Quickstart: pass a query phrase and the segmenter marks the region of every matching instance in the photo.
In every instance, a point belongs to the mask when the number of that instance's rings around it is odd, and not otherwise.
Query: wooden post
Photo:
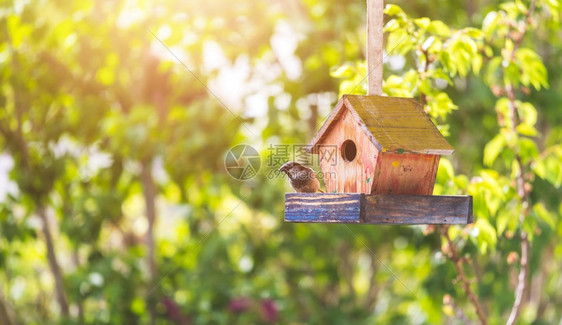
[[[383,32],[384,0],[367,0],[367,63],[368,73],[367,77],[368,83],[368,95],[382,95],[383,67]]]

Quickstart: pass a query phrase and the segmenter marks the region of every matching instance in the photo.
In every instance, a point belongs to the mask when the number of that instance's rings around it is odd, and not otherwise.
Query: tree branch
[[[468,325],[472,325],[473,323],[466,315],[462,309],[456,305],[456,304],[451,296],[447,294],[446,296],[445,294],[443,301],[445,305],[447,305],[451,306],[455,314],[456,318],[460,319],[463,323]]]
[[[78,311],[78,324],[82,325],[85,324],[84,302],[84,299],[80,296],[79,296],[76,303]],[[72,255],[72,260],[75,268],[78,269],[80,266],[79,252],[78,243],[74,248],[73,246]]]
[[[368,293],[367,291],[366,298],[366,308],[367,310],[371,310],[375,305],[377,300],[378,292],[378,286],[376,286],[375,281],[376,269],[375,258],[371,257],[370,269],[369,276],[370,274],[369,286]]]
[[[423,80],[427,77],[427,73],[432,60],[430,60],[429,54],[428,50],[422,50],[424,49],[420,46],[419,50],[424,56],[425,57],[423,71],[424,72],[420,73],[422,80]],[[421,104],[425,109],[425,107],[427,103],[427,95],[421,91],[420,92],[420,98]]]
[[[53,239],[51,234],[45,209],[45,207],[39,204],[37,207],[37,211],[39,216],[42,221],[42,229],[45,239],[47,250],[47,254],[49,265],[55,281],[55,290],[57,295],[57,299],[63,316],[69,316],[69,308],[65,294],[62,278],[62,273],[57,259],[53,242]]]
[[[507,323],[509,325],[515,324],[519,316],[523,303],[523,296],[525,292],[528,273],[528,269],[529,249],[530,245],[527,233],[521,228],[521,248],[520,270],[518,276],[517,285],[515,291],[515,299]],[[526,217],[529,213],[529,198],[528,193],[525,189],[525,184],[522,160],[519,152],[515,149],[515,154],[517,165],[516,180],[517,194],[522,202],[523,210],[519,216],[519,222],[521,227]],[[515,90],[512,84],[506,84],[505,90],[509,103],[509,108],[512,120],[511,127],[511,132],[517,132],[516,128],[518,123],[518,115],[517,111]],[[520,33],[517,39],[513,39],[514,45],[511,55],[513,60],[516,52],[520,46],[528,29],[528,24],[530,23],[531,17],[536,7],[536,0],[533,0],[526,14],[525,24],[521,28]]]
[[[152,175],[152,164],[149,160],[148,162],[142,162],[141,176],[141,180],[146,209],[146,215],[148,223],[148,227],[146,235],[146,244],[148,252],[147,261],[149,272],[149,287],[151,288],[148,293],[147,302],[150,315],[150,324],[153,325],[156,323],[156,316],[157,312],[155,306],[156,301],[155,299],[156,295],[153,289],[155,288],[156,284],[157,274],[155,256],[155,251],[154,228],[156,217],[155,201],[156,193],[155,185]]]
[[[0,288],[0,324],[9,325],[18,325],[14,311],[11,307],[8,302],[4,297],[2,290]]]
[[[528,260],[529,242],[526,233],[522,231],[521,236],[522,243],[521,244],[521,259],[520,263],[521,267],[518,277],[518,282],[515,293],[515,300],[510,314],[508,320],[506,324],[510,325],[515,323],[519,315],[522,305],[523,296],[526,288],[526,281],[528,269]]]
[[[348,281],[346,281],[348,293],[353,301],[356,299],[356,292],[353,283],[353,264],[351,261],[351,254],[348,245],[344,242],[340,247],[339,252],[342,257],[342,260],[340,272],[342,273],[342,276]]]
[[[528,272],[529,247],[530,245],[527,234],[522,228],[520,237],[521,239],[521,248],[520,271],[518,276],[518,280],[515,292],[515,300],[507,322],[508,325],[515,324],[519,315],[522,305],[523,296],[526,288],[526,283]],[[519,222],[521,226],[529,212],[529,199],[527,191],[525,189],[525,181],[523,177],[523,166],[520,154],[516,150],[515,154],[517,165],[516,181],[517,193],[521,201],[524,208],[519,217]],[[515,99],[515,93],[514,88],[510,85],[506,86],[506,91],[509,102],[509,107],[512,120],[512,132],[516,132],[517,122],[517,109]]]
[[[460,257],[455,245],[451,239],[449,233],[449,226],[443,226],[443,235],[446,240],[448,245],[449,251],[444,253],[450,258],[454,265],[458,274],[458,277],[469,299],[474,307],[480,323],[484,325],[487,324],[487,319],[477,297],[471,288],[470,283],[465,274],[463,268],[463,259]]]

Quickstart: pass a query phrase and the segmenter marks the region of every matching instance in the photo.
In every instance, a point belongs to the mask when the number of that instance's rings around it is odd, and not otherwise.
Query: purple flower
[[[161,302],[164,306],[169,319],[174,321],[177,324],[187,324],[189,319],[184,315],[183,314],[178,304],[171,298],[170,297],[164,296],[165,297],[161,298]]]
[[[243,298],[236,298],[231,300],[228,306],[228,309],[232,312],[236,313],[240,313],[245,311],[249,309],[251,305],[251,301],[250,299],[246,297],[241,297]]]
[[[274,300],[270,299],[265,299],[261,301],[261,308],[262,314],[264,321],[269,322],[275,322],[278,318],[278,309]]]

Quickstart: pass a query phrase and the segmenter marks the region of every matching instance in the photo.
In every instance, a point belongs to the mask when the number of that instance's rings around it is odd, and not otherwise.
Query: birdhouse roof
[[[309,145],[308,150],[312,153],[318,153],[317,146],[322,143],[324,137],[345,110],[348,109],[358,126],[367,136],[380,152],[413,153],[446,155],[451,154],[455,151],[442,135],[424,111],[422,105],[412,98],[404,98],[377,96],[343,95],[326,121],[317,133]]]

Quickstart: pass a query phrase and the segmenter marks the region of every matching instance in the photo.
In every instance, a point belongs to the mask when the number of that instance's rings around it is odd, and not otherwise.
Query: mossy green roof
[[[309,145],[309,152],[317,153],[316,146],[321,143],[325,134],[329,131],[331,126],[345,109],[349,110],[361,129],[381,152],[395,152],[400,153],[404,152],[426,154],[437,154],[442,155],[451,154],[455,151],[442,135],[424,111],[422,105],[412,98],[403,98],[378,96],[344,95]]]

